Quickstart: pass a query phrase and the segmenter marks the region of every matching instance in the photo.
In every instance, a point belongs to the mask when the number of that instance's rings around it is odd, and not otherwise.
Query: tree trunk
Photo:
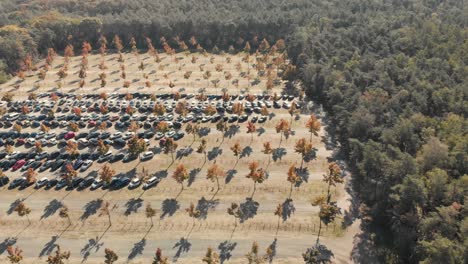
[[[281,130],[280,135],[280,140],[279,147],[277,148],[281,147],[282,139],[283,133]]]
[[[257,182],[255,180],[254,182],[254,189],[252,194],[251,197],[253,200],[253,197],[256,191],[256,186]]]
[[[69,226],[71,226],[72,223],[71,222],[70,216],[67,216],[68,222],[69,222]]]
[[[29,215],[27,213],[26,215],[28,222],[29,226],[31,223],[31,222],[29,218]]]
[[[322,222],[320,219],[319,224],[319,229],[317,237],[316,244],[319,244],[319,242],[321,231],[322,226]]]
[[[291,198],[293,189],[293,182],[292,184],[291,182],[290,187],[289,200]]]
[[[111,218],[110,213],[108,214],[109,226],[112,226]]]
[[[154,225],[153,221],[153,217],[150,217],[151,223],[151,227],[155,226]]]

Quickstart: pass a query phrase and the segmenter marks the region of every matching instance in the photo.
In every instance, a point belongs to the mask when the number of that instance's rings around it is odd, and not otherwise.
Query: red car
[[[88,127],[94,127],[96,125],[96,121],[92,120],[91,119],[88,123]]]
[[[26,165],[26,161],[24,159],[20,159],[22,160],[19,160],[13,165],[12,170],[14,171],[20,169],[25,163]]]
[[[69,132],[64,135],[64,139],[69,140],[67,139],[71,139],[75,137],[75,133],[73,132]]]
[[[20,146],[25,144],[25,139],[21,138],[18,138],[17,141],[17,145]]]

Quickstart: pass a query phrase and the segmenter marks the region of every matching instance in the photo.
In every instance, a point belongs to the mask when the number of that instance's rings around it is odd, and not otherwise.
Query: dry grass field
[[[26,263],[44,263],[48,255],[54,252],[56,244],[71,252],[69,263],[104,263],[104,248],[112,248],[119,256],[117,263],[150,263],[158,246],[173,263],[200,263],[208,246],[213,247],[221,256],[225,263],[246,263],[245,255],[254,241],[258,241],[262,255],[268,246],[275,250],[272,263],[302,263],[302,253],[315,242],[319,228],[318,208],[311,205],[312,199],[326,192],[326,185],[322,180],[333,152],[323,141],[327,137],[324,127],[311,139],[317,157],[304,165],[303,181],[293,188],[290,199],[290,185],[287,179],[288,168],[294,163],[299,168],[302,156],[294,151],[294,143],[301,138],[309,139],[310,135],[305,126],[309,115],[297,114],[292,120],[292,135],[280,142],[280,134],[276,133],[275,126],[280,119],[291,120],[288,110],[271,108],[272,118],[261,124],[256,124],[257,130],[253,137],[247,133],[246,122],[238,124],[238,132],[225,139],[212,123],[202,123],[208,134],[202,137],[187,135],[178,142],[178,150],[192,148],[190,155],[178,157],[172,162],[171,156],[160,151],[157,140],[151,139],[149,149],[156,153],[154,158],[145,162],[137,160],[127,163],[118,162],[109,165],[120,175],[136,176],[144,168],[163,179],[156,187],[146,191],[122,189],[114,191],[104,190],[36,190],[31,187],[25,190],[9,190],[5,187],[0,189],[0,263],[7,262],[5,249],[10,243],[23,248]],[[229,94],[241,93],[260,94],[267,92],[267,74],[261,74],[254,68],[255,56],[251,56],[248,63],[244,60],[245,54],[229,55],[178,54],[171,56],[160,54],[161,62],[157,64],[149,54],[124,54],[126,79],[131,82],[129,88],[124,88],[117,54],[109,54],[104,59],[107,69],[100,71],[101,55],[88,55],[89,65],[83,88],[79,87],[78,73],[82,57],[71,57],[67,76],[60,81],[57,73],[64,61],[64,57],[56,57],[44,80],[39,79],[36,72],[31,73],[20,83],[17,78],[1,86],[1,92],[10,91],[18,98],[26,98],[31,91],[38,94],[56,92],[83,94],[140,92],[145,93],[171,93],[176,91],[197,94],[203,90],[208,94],[221,94],[224,87]],[[335,253],[334,263],[348,263],[354,235],[357,231],[356,223],[346,230],[341,229],[342,216],[327,227],[323,226],[321,241]],[[247,177],[249,163],[255,161],[268,172],[268,178],[254,190],[254,182]],[[216,183],[206,179],[207,169],[215,163],[228,173],[220,182],[220,190],[216,193]],[[343,212],[349,208],[349,196],[341,183],[332,189],[333,197]],[[189,179],[181,193],[181,186],[171,177],[178,164],[184,164],[189,172]],[[274,148],[281,146],[285,154],[274,161],[261,151],[265,141],[271,142]],[[31,208],[30,225],[26,218],[21,218],[12,210],[20,199]],[[231,203],[238,203],[247,213],[238,221],[226,212]],[[111,227],[106,216],[99,216],[99,207],[106,201],[111,203]],[[97,176],[103,164],[96,163],[79,177]],[[190,218],[185,210],[192,202],[201,213],[197,219]],[[153,226],[145,214],[147,203],[157,210]],[[62,205],[69,207],[71,224],[65,219],[59,217],[58,212]],[[207,159],[195,150],[203,139],[207,140]],[[238,162],[230,148],[237,141],[243,150]],[[284,84],[279,82],[268,92],[281,94]],[[273,214],[279,203],[286,209],[280,217]],[[107,85],[102,88],[99,75],[106,72]],[[38,178],[60,176],[47,172],[39,174]],[[7,171],[6,175],[16,179],[21,173]],[[192,71],[190,78],[184,78],[184,73]],[[211,75],[207,80],[203,76],[207,70]],[[248,85],[258,77],[258,84]],[[142,61],[145,69],[138,69]],[[215,65],[223,65],[219,72]],[[238,79],[238,87],[231,82]],[[29,151],[24,147],[19,147],[20,151]],[[216,86],[211,80],[220,80]],[[276,77],[276,67],[271,73]],[[169,89],[169,83],[174,83],[174,87]],[[192,64],[192,56],[198,59]],[[226,80],[227,73],[233,76]],[[147,88],[146,81],[152,82]],[[108,132],[115,132],[113,127]]]

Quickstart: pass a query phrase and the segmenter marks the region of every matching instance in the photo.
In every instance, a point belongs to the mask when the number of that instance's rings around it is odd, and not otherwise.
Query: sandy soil
[[[291,197],[294,210],[278,223],[278,217],[273,214],[278,203],[284,203],[289,196],[290,185],[286,180],[287,168],[292,164],[300,165],[300,155],[294,153],[294,142],[303,137],[310,138],[304,126],[308,116],[302,115],[293,122],[294,135],[280,143],[287,153],[281,160],[272,161],[268,167],[269,177],[264,183],[258,185],[251,201],[253,182],[247,178],[248,163],[255,160],[265,169],[268,164],[268,156],[261,152],[263,142],[271,141],[274,147],[278,147],[280,137],[273,128],[280,118],[291,119],[285,109],[276,110],[274,119],[256,126],[264,128],[264,132],[255,134],[252,141],[246,130],[246,124],[240,124],[239,133],[222,141],[222,137],[212,124],[201,124],[212,129],[206,138],[208,142],[207,151],[213,153],[216,147],[222,153],[215,159],[209,159],[204,165],[204,156],[195,152],[200,139],[187,136],[179,142],[179,149],[191,145],[194,150],[190,156],[178,159],[172,164],[170,155],[158,154],[151,161],[143,162],[136,161],[126,164],[119,162],[111,165],[117,172],[132,175],[141,171],[143,167],[156,174],[166,176],[157,187],[147,191],[122,189],[117,191],[76,191],[34,190],[30,188],[25,191],[0,189],[0,264],[6,261],[5,246],[11,238],[24,250],[25,263],[45,262],[46,256],[54,251],[54,245],[59,244],[63,249],[72,251],[69,263],[103,263],[104,248],[112,248],[119,256],[117,263],[149,263],[158,247],[173,261],[180,263],[200,263],[207,247],[211,246],[224,256],[225,263],[246,263],[244,255],[248,252],[253,241],[258,241],[263,255],[268,246],[273,244],[275,249],[274,263],[302,263],[301,254],[315,242],[318,229],[318,208],[310,205],[312,199],[326,191],[322,178],[327,162],[332,153],[321,140],[325,133],[323,127],[318,137],[313,136],[313,143],[317,151],[317,159],[305,164],[308,170],[307,180],[293,190]],[[336,222],[323,229],[321,241],[335,253],[334,263],[348,263],[354,234],[358,231],[358,222],[345,230],[341,230],[341,217]],[[258,203],[258,207],[252,217],[236,225],[233,217],[227,214],[226,209],[234,202],[247,206]],[[206,170],[215,161],[233,176],[222,180],[221,190],[216,194],[216,184],[206,179]],[[190,184],[178,195],[181,187],[170,176],[178,163],[183,163],[191,173]],[[32,210],[30,216],[31,224],[11,211],[18,199],[22,199]],[[349,207],[349,197],[341,184],[333,191],[343,211]],[[106,217],[99,217],[100,199],[116,205],[111,213],[112,227]],[[184,211],[192,202],[203,211],[203,217],[194,221]],[[247,152],[237,163],[229,147],[238,141]],[[145,207],[149,202],[157,211],[153,227],[145,215]],[[71,224],[57,215],[61,204],[68,206],[71,213]],[[126,54],[127,75],[132,76],[128,64],[137,64],[135,55]],[[57,76],[51,70],[42,87],[52,86]],[[87,172],[79,176],[96,175],[102,165],[95,163]],[[208,82],[203,79],[199,82],[193,80],[192,88],[194,92]],[[16,92],[23,95],[27,94],[26,83],[34,81],[27,79]],[[164,82],[155,81],[155,90],[161,93]],[[104,90],[88,87],[84,92],[100,92]],[[260,93],[263,88],[252,88],[251,93]],[[109,64],[115,59],[116,55],[108,55]],[[169,67],[178,67],[170,64],[165,71],[178,71]],[[233,56],[232,68],[240,57]],[[138,81],[130,89],[139,90]],[[36,93],[49,90],[41,87]],[[142,75],[138,70],[134,70],[134,75]],[[106,91],[113,91],[113,87],[105,87]],[[158,70],[154,79],[160,79]],[[221,56],[215,56],[217,60],[223,61]],[[94,79],[89,73],[87,79]],[[152,146],[157,144],[153,138]],[[139,55],[144,59],[146,55]]]

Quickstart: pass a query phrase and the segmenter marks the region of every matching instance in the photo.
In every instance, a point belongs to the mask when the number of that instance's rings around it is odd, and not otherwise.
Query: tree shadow
[[[203,196],[198,202],[196,208],[196,209],[200,211],[200,214],[199,219],[206,219],[208,214],[209,209],[213,209],[219,204],[219,200],[206,200]]]
[[[43,248],[39,254],[39,258],[40,257],[47,255],[50,255],[58,244],[56,244],[57,241],[59,237],[60,236],[56,235],[51,237],[51,240],[46,243]]]
[[[11,203],[9,209],[7,210],[7,214],[10,215],[11,215],[19,204],[25,200],[26,199],[16,199],[15,201]]]
[[[193,150],[189,145],[188,147],[182,148],[176,151],[176,159],[180,159],[179,160],[183,158],[184,157],[188,157],[191,153],[192,155]]]
[[[194,168],[196,169],[193,169],[189,172],[189,176],[187,186],[190,187],[193,183],[195,180],[196,176],[200,173],[201,169],[199,168]]]
[[[162,212],[160,218],[161,219],[162,219],[167,216],[169,217],[175,214],[175,212],[181,207],[176,199],[166,199],[162,202],[162,206],[161,208]]]
[[[297,168],[296,171],[297,175],[301,178],[301,181],[295,183],[295,186],[298,187],[304,182],[306,182],[307,184],[309,177],[309,172],[307,168],[305,167],[303,168]]]
[[[257,129],[257,133],[259,133],[256,135],[260,136],[266,132],[266,130],[262,127],[261,127]]]
[[[54,200],[50,201],[48,205],[44,208],[44,212],[40,219],[43,219],[49,217],[56,213],[59,209],[63,207],[63,204],[59,201],[56,199],[52,199]]]
[[[207,152],[208,161],[209,160],[211,161],[215,159],[222,154],[222,149],[219,148],[221,147],[214,147],[213,149]]]
[[[240,132],[240,127],[239,125],[235,125],[233,124],[229,126],[228,130],[224,133],[224,137],[232,138],[234,136],[238,133]]]
[[[282,157],[286,155],[287,153],[286,149],[281,147],[282,148],[275,148],[272,153],[272,157],[275,162],[282,159]]]
[[[246,146],[242,151],[240,155],[240,158],[242,158],[250,156],[253,151],[251,147],[250,146]]]
[[[235,248],[237,245],[237,243],[235,242],[231,242],[226,240],[226,241],[220,243],[218,246],[220,261],[221,264],[228,260],[232,257],[232,252]]]
[[[282,205],[282,214],[281,216],[283,221],[285,221],[290,218],[293,213],[294,215],[295,209],[295,205],[294,207],[293,200],[289,198],[285,200]]]
[[[0,255],[1,255],[6,251],[9,246],[12,246],[16,244],[17,240],[17,238],[13,237],[8,237],[1,243],[0,244]]]
[[[152,146],[154,147],[148,149],[148,151],[150,151],[154,153],[156,155],[161,153],[163,149],[159,147],[155,146]]]
[[[270,249],[271,255],[270,253],[267,257],[267,261],[270,263],[274,263],[273,262],[274,257],[277,255],[277,238],[275,238],[272,243],[268,246],[268,249]]]
[[[251,198],[250,197],[245,199],[247,200],[239,205],[240,215],[240,219],[239,217],[240,223],[242,223],[249,219],[254,217],[257,213],[258,207],[259,207],[259,203],[255,201]]]
[[[95,248],[95,251],[93,252],[97,252],[104,244],[103,242],[99,243],[99,239],[96,235],[96,238],[89,239],[87,243],[80,251],[81,255],[83,256],[82,263],[86,261],[90,255],[92,250]]]
[[[145,247],[146,245],[146,239],[144,238],[142,238],[139,242],[135,243],[128,256],[127,259],[130,260],[134,259],[137,255],[142,255]]]
[[[207,127],[201,127],[198,132],[198,136],[201,137],[203,137],[209,135],[210,131],[211,133],[211,128]]]
[[[271,120],[276,116],[275,113],[269,113],[268,118],[269,116],[269,120]]]
[[[318,149],[317,148],[313,148],[310,152],[305,155],[304,158],[303,158],[305,162],[309,162],[317,158],[317,153]]]
[[[135,199],[136,198],[131,198],[131,199],[127,201],[125,205],[126,209],[124,213],[125,216],[128,216],[133,213],[137,213],[138,209],[141,208],[142,204],[143,204],[143,200],[139,198]]]
[[[161,170],[157,172],[154,175],[154,176],[159,178],[162,179],[167,177],[168,175],[168,171],[166,170]]]
[[[87,203],[84,207],[84,211],[80,218],[81,221],[84,221],[91,216],[97,213],[98,209],[102,206],[103,200],[101,199],[96,199]]]
[[[238,171],[234,169],[231,169],[226,172],[225,183],[228,184],[233,178]]]
[[[173,261],[176,262],[183,252],[189,252],[191,248],[192,244],[186,239],[183,237],[174,245],[173,249],[177,248],[177,250],[173,258]]]

